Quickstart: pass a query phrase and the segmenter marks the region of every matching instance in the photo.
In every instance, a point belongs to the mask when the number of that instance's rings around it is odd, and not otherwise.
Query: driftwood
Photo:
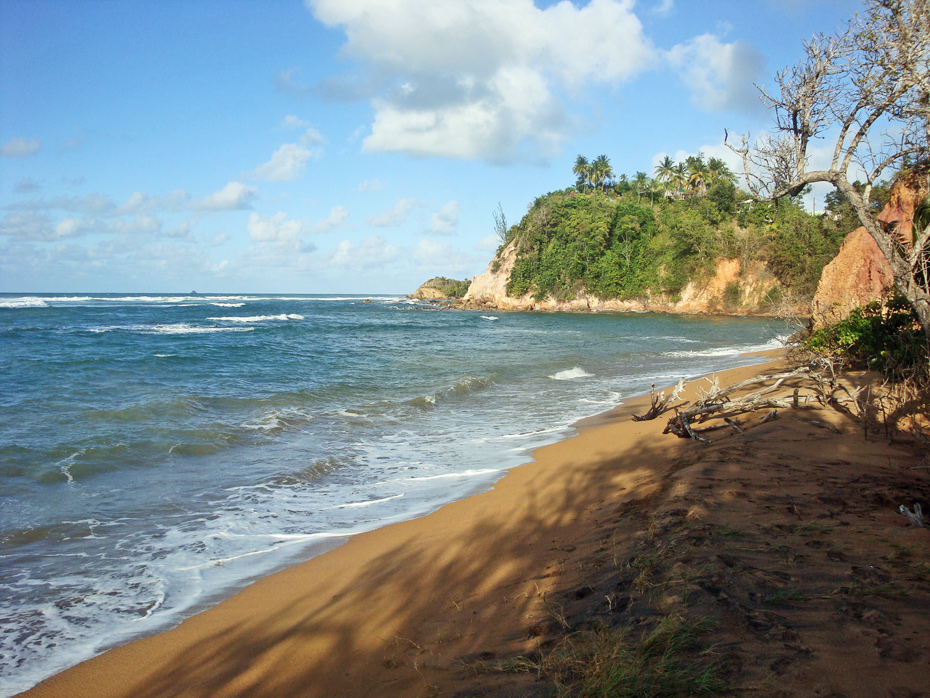
[[[710,385],[693,404],[679,406],[663,431],[696,441],[709,442],[702,434],[729,426],[739,433],[744,433],[743,423],[735,418],[741,414],[763,410],[769,410],[765,417],[755,424],[764,424],[777,416],[777,411],[783,409],[816,409],[828,406],[850,415],[846,403],[852,403],[861,412],[859,390],[850,391],[838,381],[832,365],[826,365],[816,371],[809,367],[803,367],[787,372],[757,376],[725,387],[720,387],[717,375],[707,380]],[[810,392],[802,395],[800,387],[795,387],[790,394],[775,395],[789,379],[802,379]],[[807,423],[841,433],[833,424],[806,418]],[[757,390],[735,398],[730,397],[739,391],[761,385]],[[721,419],[726,423],[701,427],[696,426],[715,419]],[[675,395],[683,388],[683,382],[679,382]],[[661,403],[664,408],[671,400]],[[848,397],[838,396],[844,391]],[[659,404],[654,396],[653,405]]]
[[[679,395],[685,386],[685,378],[682,377],[668,398],[663,390],[657,397],[654,383],[651,388],[651,408],[641,416],[633,415],[633,421],[644,421],[653,420],[668,409],[670,404],[677,400]]]

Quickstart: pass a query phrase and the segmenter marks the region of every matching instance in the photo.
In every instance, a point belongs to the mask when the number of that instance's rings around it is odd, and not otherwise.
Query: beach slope
[[[910,524],[898,511],[900,504],[930,503],[930,470],[918,449],[865,432],[851,415],[829,408],[781,411],[774,420],[717,431],[706,445],[662,434],[668,416],[639,423],[630,418],[647,410],[648,396],[581,423],[577,436],[536,451],[535,462],[514,470],[490,491],[444,507],[425,517],[356,536],[337,549],[269,577],[170,631],[116,648],[49,679],[22,696],[155,697],[479,696],[554,695],[547,673],[502,671],[518,656],[537,661],[594,628],[648,629],[665,616],[712,619],[708,640],[721,678],[734,689],[751,689],[754,695],[919,696],[930,690],[930,530]],[[778,363],[729,371],[719,377],[723,385],[779,368]]]

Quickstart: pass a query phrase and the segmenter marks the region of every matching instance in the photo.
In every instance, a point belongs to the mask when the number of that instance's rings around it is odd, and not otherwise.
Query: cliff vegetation
[[[506,297],[527,299],[535,303],[570,304],[580,298],[608,301],[652,301],[674,306],[690,288],[710,284],[727,260],[734,270],[716,293],[717,312],[777,312],[780,308],[806,306],[814,295],[823,268],[836,254],[845,235],[856,226],[846,210],[848,204],[837,195],[830,199],[826,216],[805,213],[797,199],[774,204],[756,201],[735,186],[733,175],[720,160],[699,155],[677,164],[668,158],[657,167],[655,179],[640,172],[631,178],[622,174],[615,179],[607,156],[598,157],[589,165],[581,155],[576,163],[576,186],[537,197],[520,223],[505,231],[497,254],[488,271],[492,274],[506,273]],[[750,298],[748,285],[759,287],[759,277],[765,277],[764,291]]]

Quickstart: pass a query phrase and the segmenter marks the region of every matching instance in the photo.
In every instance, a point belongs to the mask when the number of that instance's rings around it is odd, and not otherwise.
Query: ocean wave
[[[256,328],[248,327],[221,327],[192,325],[187,323],[172,323],[168,324],[146,325],[103,326],[88,328],[84,331],[95,333],[120,332],[136,332],[146,334],[180,335],[187,334],[204,334],[222,332],[243,332],[252,331]]]
[[[206,319],[212,321],[225,322],[252,323],[272,321],[305,320],[304,316],[297,314],[280,314],[278,315],[242,316],[211,317]]]
[[[0,301],[0,308],[8,308],[12,309],[19,308],[29,308],[50,307],[43,299],[34,297],[26,297]]]
[[[220,302],[211,302],[210,305],[221,307],[235,308],[242,307],[246,304],[243,302],[234,303]]]
[[[556,380],[571,380],[575,379],[593,377],[593,375],[580,367],[574,367],[574,368],[561,371],[547,377]]]
[[[481,316],[481,318],[490,321],[494,321],[499,319],[498,317],[494,316]]]
[[[785,345],[786,337],[776,337],[764,343],[728,346],[688,351],[681,351],[663,352],[663,356],[680,358],[693,357],[714,357],[731,356],[783,348]]]
[[[297,409],[288,409],[284,410],[273,410],[253,420],[242,423],[242,428],[257,431],[262,431],[268,433],[282,431],[302,426],[313,420],[313,416],[305,411]]]

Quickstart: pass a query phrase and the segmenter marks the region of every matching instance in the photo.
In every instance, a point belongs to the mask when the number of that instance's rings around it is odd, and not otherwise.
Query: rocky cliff
[[[847,317],[852,309],[881,298],[893,284],[892,272],[884,256],[871,236],[864,227],[860,227],[847,236],[836,258],[824,268],[815,296],[811,304],[811,321],[814,328],[837,322]],[[896,183],[891,191],[889,200],[878,218],[887,225],[892,226],[902,241],[906,242],[912,239],[914,211],[928,195],[926,183],[920,179]]]
[[[715,273],[704,281],[691,282],[677,295],[657,294],[629,300],[603,299],[583,293],[571,301],[537,300],[530,294],[520,297],[508,296],[507,287],[517,254],[516,243],[511,243],[495,257],[484,272],[473,280],[462,302],[463,307],[526,311],[598,311],[602,310],[643,312],[648,311],[684,314],[778,314],[807,315],[810,309],[805,305],[779,306],[771,301],[778,295],[778,284],[773,274],[762,263],[755,263],[745,270],[739,259],[723,259],[718,262]]]

